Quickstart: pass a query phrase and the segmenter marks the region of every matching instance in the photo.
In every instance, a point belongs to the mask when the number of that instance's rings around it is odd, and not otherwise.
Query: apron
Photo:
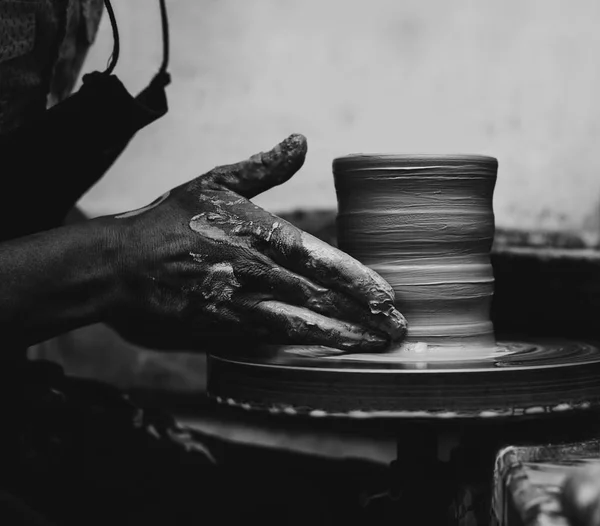
[[[105,0],[105,5],[111,21],[114,39],[114,47],[111,62],[106,71],[89,73],[83,77],[83,84],[79,91],[46,111],[26,125],[0,136],[0,156],[3,166],[11,166],[11,178],[3,178],[3,193],[9,203],[12,195],[16,203],[25,195],[28,207],[15,210],[7,204],[0,209],[0,242],[61,226],[67,214],[75,204],[108,170],[130,142],[137,132],[166,114],[168,110],[165,88],[170,82],[168,71],[168,25],[164,0],[160,0],[163,35],[163,62],[158,72],[145,89],[136,96],[132,96],[120,80],[112,73],[118,59],[119,37],[113,11],[109,1]]]

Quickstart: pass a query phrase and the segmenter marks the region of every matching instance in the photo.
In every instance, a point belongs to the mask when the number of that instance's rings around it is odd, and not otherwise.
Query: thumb
[[[289,180],[303,165],[307,150],[307,140],[302,134],[293,134],[267,152],[262,152],[254,155],[248,159],[235,164],[217,167],[206,174],[203,178],[208,180],[217,185],[225,187],[242,196],[249,199]]]

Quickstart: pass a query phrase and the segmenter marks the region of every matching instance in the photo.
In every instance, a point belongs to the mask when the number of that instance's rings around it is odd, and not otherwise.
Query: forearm
[[[115,277],[115,263],[118,257],[115,230],[108,229],[106,219],[97,219],[56,229],[0,244],[0,325],[4,340],[12,345],[29,346],[67,331],[101,320],[113,301]]]

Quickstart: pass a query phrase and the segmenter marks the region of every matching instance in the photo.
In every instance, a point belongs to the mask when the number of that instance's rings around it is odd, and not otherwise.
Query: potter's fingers
[[[578,469],[564,481],[561,497],[564,513],[574,526],[594,526],[600,524],[600,466],[596,465]]]
[[[259,301],[251,309],[257,324],[266,330],[269,336],[265,339],[271,343],[294,345],[317,345],[329,347],[349,352],[375,352],[383,350],[388,344],[387,340],[376,334],[350,323],[332,319],[303,308],[272,300]]]
[[[386,332],[394,342],[402,339],[406,332],[407,322],[394,306],[394,292],[390,285],[378,274],[343,252],[309,234],[303,232],[288,222],[271,214],[247,200],[243,205],[244,224],[235,227],[236,235],[245,237],[258,251],[267,255],[279,265],[330,289],[351,297],[367,311],[377,325],[389,328]],[[235,213],[234,204],[230,204],[231,216]]]
[[[379,318],[373,317],[369,309],[361,305],[352,298],[339,292],[315,283],[307,278],[275,264],[261,264],[259,270],[253,269],[249,272],[238,273],[240,278],[250,289],[267,292],[275,300],[305,308],[328,317],[351,322],[366,328],[382,332],[385,336],[394,330],[388,318]]]
[[[284,246],[286,242],[283,236],[287,238],[287,246],[278,253],[283,256],[282,265],[323,285],[353,297],[357,302],[366,308],[379,325],[388,327],[387,332],[394,341],[402,340],[407,330],[406,320],[394,305],[394,292],[391,286],[378,274],[343,252],[307,233],[286,228],[282,230],[279,245]]]
[[[282,184],[291,178],[303,165],[307,150],[306,138],[299,134],[293,134],[267,152],[262,152],[254,155],[248,159],[235,164],[217,167],[201,177],[204,183],[209,182],[216,187],[224,187],[240,195],[249,199],[275,186]]]

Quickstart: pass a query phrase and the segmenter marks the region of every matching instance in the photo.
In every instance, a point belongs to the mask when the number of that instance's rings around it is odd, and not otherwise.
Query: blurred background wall
[[[270,147],[291,132],[302,132],[309,138],[309,154],[304,168],[292,181],[257,198],[258,203],[275,212],[318,209],[334,211],[336,204],[331,172],[332,158],[352,152],[481,153],[499,157],[500,167],[495,203],[498,226],[509,228],[539,228],[583,232],[591,243],[600,242],[600,30],[600,3],[596,0],[317,0],[168,0],[172,39],[170,113],[156,124],[141,132],[107,176],[81,202],[82,209],[93,216],[124,211],[145,205],[168,189],[218,165],[236,161]],[[204,355],[160,354],[128,345],[104,325],[84,328],[37,347],[31,354],[59,359],[69,373],[102,378],[122,386],[151,386],[168,389],[203,390],[205,383]],[[134,94],[145,87],[162,60],[158,0],[114,0],[123,46],[117,72]],[[105,67],[112,48],[112,37],[106,15],[84,72]]]
[[[331,158],[353,152],[480,153],[499,157],[500,167],[495,206],[499,226],[587,231],[592,237],[600,232],[600,35],[600,3],[595,0],[366,0],[169,0],[168,5],[171,24],[173,82],[169,89],[171,112],[163,120],[141,133],[110,173],[82,201],[83,209],[93,215],[118,212],[147,204],[165,190],[219,164],[233,162],[270,147],[291,132],[302,132],[309,138],[309,155],[303,171],[291,182],[256,199],[272,211],[336,207],[331,174]],[[159,65],[161,47],[158,2],[150,0],[126,0],[114,2],[122,39],[122,55],[116,71],[134,93],[144,87]],[[104,68],[113,44],[106,15],[85,69]]]

